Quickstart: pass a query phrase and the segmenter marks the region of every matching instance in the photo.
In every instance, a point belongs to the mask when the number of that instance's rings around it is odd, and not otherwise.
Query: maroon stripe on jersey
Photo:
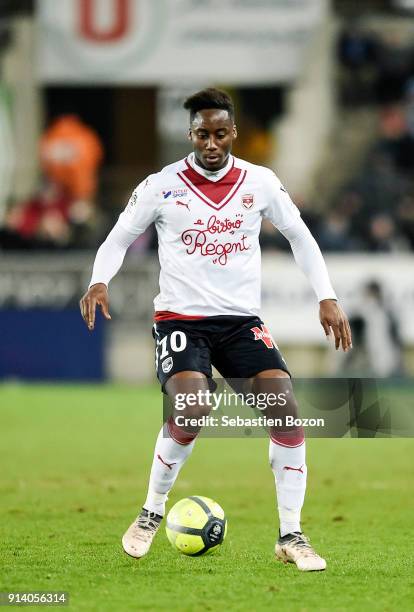
[[[228,180],[220,184],[214,183],[203,177],[190,168],[178,173],[178,175],[192,192],[205,203],[215,210],[219,210],[225,206],[235,195],[244,181],[248,171],[234,168],[228,172],[222,180],[226,178]],[[199,177],[193,182],[189,177],[190,171]],[[234,189],[236,185],[236,183],[238,188]]]
[[[239,179],[242,170],[233,166],[225,176],[218,181],[212,181],[197,172],[192,167],[187,167],[182,173],[190,183],[200,191],[209,199],[213,202],[218,205],[226,198]]]
[[[156,322],[170,320],[197,320],[206,318],[206,316],[200,315],[185,315],[169,311],[156,311],[154,314],[153,320]]]

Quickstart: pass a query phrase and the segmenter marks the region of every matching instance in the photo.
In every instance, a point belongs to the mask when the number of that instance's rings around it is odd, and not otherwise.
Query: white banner
[[[375,281],[380,285],[384,298],[384,305],[396,318],[402,340],[407,344],[414,344],[414,256],[397,254],[353,255],[326,255],[325,257],[332,283],[340,301],[349,316],[360,316],[364,309],[368,312],[368,300],[364,290],[368,283]],[[326,343],[325,336],[319,321],[319,306],[315,295],[308,281],[295,263],[292,256],[277,253],[273,255],[267,254],[263,256],[262,279],[262,318],[272,331],[276,340],[282,344]]]
[[[164,85],[177,85],[193,80],[240,85],[281,82],[295,79],[301,70],[312,34],[321,22],[327,6],[326,0],[37,0],[38,37],[38,78],[45,83],[98,83]]]

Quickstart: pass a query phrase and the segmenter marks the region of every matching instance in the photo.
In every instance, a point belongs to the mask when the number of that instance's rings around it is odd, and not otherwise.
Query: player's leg
[[[174,417],[170,417],[160,430],[156,441],[147,494],[143,507],[137,518],[131,525],[123,537],[122,542],[125,552],[134,557],[139,558],[147,554],[165,513],[165,507],[168,497],[181,469],[192,451],[199,428],[176,426]],[[166,382],[165,389],[173,403],[176,396],[186,396],[190,393],[198,394],[198,390],[207,391],[209,387],[207,377],[200,372],[184,371],[174,375]],[[184,420],[202,416],[208,413],[205,406],[185,406],[180,415]]]
[[[177,426],[173,418],[169,418],[163,425],[156,440],[146,499],[140,513],[124,535],[122,541],[125,552],[134,557],[139,558],[145,555],[148,551],[165,513],[165,506],[169,492],[173,486],[180,470],[191,453],[199,429],[182,427]],[[190,393],[196,393],[200,390],[205,391],[209,388],[208,377],[212,377],[208,351],[200,338],[194,339],[194,333],[189,333],[188,326],[182,323],[178,331],[171,322],[156,326],[154,333],[156,341],[156,360],[157,374],[163,388],[173,405],[178,394],[186,396]],[[205,407],[185,406],[181,413],[184,419],[204,415]]]
[[[180,426],[176,424],[175,416],[171,415],[160,431],[156,442],[147,495],[144,508],[161,516],[165,515],[165,505],[167,501],[169,492],[174,484],[179,472],[192,451],[199,428]],[[207,377],[200,372],[184,371],[174,375],[166,382],[165,389],[173,405],[177,396],[182,397],[191,394],[197,395],[199,390],[206,392],[209,387]],[[178,413],[182,420],[203,416],[206,412],[205,407],[185,405]]]
[[[271,427],[269,431],[269,457],[270,465],[275,477],[280,525],[280,533],[282,537],[289,533],[301,531],[300,518],[306,490],[306,479],[307,471],[305,453],[305,440],[302,428]],[[258,373],[253,380],[252,390],[256,394],[261,394],[264,398],[271,393],[277,396],[283,393],[286,403],[282,406],[277,405],[269,407],[263,412],[267,418],[285,422],[287,415],[297,417],[298,413],[289,374],[281,369],[273,369]]]
[[[228,334],[224,333],[212,356],[212,362],[224,378],[232,380],[232,387],[236,383],[237,387],[267,393],[272,392],[276,394],[288,390],[288,401],[283,413],[298,417],[297,407],[286,363],[268,329],[258,317],[243,321],[236,331],[233,327]],[[271,437],[269,451],[271,465],[275,478],[280,524],[284,547],[288,539],[292,541],[296,551],[299,547],[302,552],[301,557],[315,554],[308,546],[307,541],[300,531],[300,516],[306,489],[306,474],[305,443],[302,430],[283,430],[279,428],[269,432]],[[324,569],[325,562],[318,557],[304,567],[292,554],[290,560],[295,561],[299,569]],[[265,411],[266,416],[281,416],[272,411]]]
[[[300,521],[306,490],[307,471],[306,460],[306,446],[303,428],[287,428],[283,426],[270,428],[269,455],[269,461],[275,480],[279,518],[279,537],[275,548],[276,556],[284,562],[294,562],[301,571],[325,570],[326,562],[314,550],[310,545],[308,539],[302,533]],[[255,375],[253,382],[253,389],[255,393],[267,394],[271,393],[277,396],[282,392],[287,404],[281,406],[271,407],[265,412],[268,418],[281,418],[282,422],[286,422],[286,415],[298,417],[298,409],[289,374],[280,368],[261,372]]]

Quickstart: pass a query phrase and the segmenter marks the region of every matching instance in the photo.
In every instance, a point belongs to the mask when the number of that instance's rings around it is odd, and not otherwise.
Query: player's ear
[[[238,135],[237,128],[236,124],[234,124],[233,127],[233,139],[236,139]]]
[[[187,136],[189,141],[190,140],[191,142],[192,138],[192,131],[190,127],[188,130]]]

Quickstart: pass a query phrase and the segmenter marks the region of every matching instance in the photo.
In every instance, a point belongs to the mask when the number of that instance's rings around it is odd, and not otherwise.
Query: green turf
[[[184,467],[170,500],[170,504],[189,494],[200,494],[215,498],[225,508],[229,523],[227,540],[218,553],[209,557],[187,558],[173,551],[162,529],[149,556],[138,562],[124,555],[119,539],[143,501],[155,437],[161,422],[160,394],[156,389],[109,386],[97,387],[7,386],[0,388],[0,507],[1,515],[0,562],[0,590],[69,590],[72,610],[329,610],[411,610],[414,602],[413,547],[413,462],[414,440],[308,440],[308,493],[303,515],[303,526],[329,564],[326,572],[305,574],[274,560],[273,549],[277,526],[272,475],[267,463],[267,441],[263,439],[200,439],[188,464]]]

